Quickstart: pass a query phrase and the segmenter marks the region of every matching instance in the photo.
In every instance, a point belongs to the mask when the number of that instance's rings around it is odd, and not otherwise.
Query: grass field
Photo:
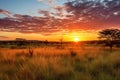
[[[118,48],[114,48],[112,52],[107,48],[98,46],[76,46],[71,45],[67,46],[62,49],[56,48],[58,47],[49,46],[33,48],[31,48],[32,52],[32,56],[30,56],[30,50],[26,48],[27,49],[16,49],[4,48],[0,48],[0,80],[120,80],[120,49]]]

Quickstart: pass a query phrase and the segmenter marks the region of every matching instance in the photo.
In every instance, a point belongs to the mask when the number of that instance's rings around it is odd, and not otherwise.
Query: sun
[[[77,37],[75,37],[74,40],[74,42],[79,42],[79,38]]]

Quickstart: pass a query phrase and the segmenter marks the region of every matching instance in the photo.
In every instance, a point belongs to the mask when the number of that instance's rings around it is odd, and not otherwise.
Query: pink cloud
[[[39,13],[42,14],[47,17],[50,17],[50,12],[45,10],[40,10]]]
[[[12,17],[10,12],[2,9],[0,9],[0,14],[3,14],[8,17]]]
[[[45,2],[51,4],[55,2],[57,0],[36,0],[39,2]]]

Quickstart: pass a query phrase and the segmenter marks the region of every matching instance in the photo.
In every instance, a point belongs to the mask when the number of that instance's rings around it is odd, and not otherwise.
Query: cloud
[[[5,39],[6,38],[10,38],[5,36],[0,36],[0,38]]]
[[[64,6],[55,6],[54,9],[56,9],[58,11],[62,11],[64,8]]]
[[[0,9],[0,14],[4,14],[8,17],[0,19],[0,31],[15,32],[26,33],[39,33],[46,36],[50,35],[54,35],[56,33],[61,32],[63,31],[67,33],[68,32],[86,30],[96,31],[100,29],[101,29],[114,27],[119,28],[120,24],[120,0],[71,0],[73,1],[67,2],[63,5],[62,6],[58,5],[52,7],[52,11],[48,10],[39,10],[38,13],[43,15],[41,16],[33,16],[27,15],[15,14],[11,15],[14,17],[7,16],[12,14],[8,11]],[[39,1],[43,1],[43,0],[39,0]],[[44,1],[48,1],[46,0],[44,0]]]
[[[68,12],[66,10],[66,6],[62,5],[57,5],[50,8],[53,10],[51,13],[52,16],[58,18],[63,19],[64,17],[65,19],[68,14]]]
[[[84,19],[84,20],[88,21],[86,20],[91,21],[91,20],[93,21],[97,21],[95,20],[102,22],[106,22],[110,23],[110,22],[114,23],[118,23],[116,24],[120,23],[120,0],[72,0],[74,1],[70,1],[65,4],[67,7],[67,11],[73,13],[76,19],[83,17]]]
[[[38,2],[42,2],[44,0],[37,0]]]
[[[23,19],[24,17],[22,15],[18,14],[14,14],[13,16],[18,19]]]
[[[60,25],[56,25],[60,23],[59,22],[58,20],[54,18],[45,17],[41,17],[33,16],[35,17],[27,15],[14,14],[14,18],[4,18],[0,19],[0,31],[13,32],[28,33],[40,33],[44,35],[46,35],[47,32],[47,34],[51,33],[50,34],[52,33],[62,31],[59,29]],[[56,21],[56,22],[54,21],[55,19]]]
[[[0,9],[0,14],[3,14],[8,17],[12,17],[10,12],[2,9]]]
[[[56,1],[54,0],[48,0],[49,3],[54,3]]]
[[[45,10],[39,10],[38,14],[39,13],[42,14],[47,17],[50,17],[50,12]]]
[[[58,13],[63,14],[63,13],[65,10],[66,9],[65,6],[56,6],[52,9],[55,9]]]
[[[94,30],[101,29],[106,27],[106,25],[101,24],[98,22],[95,23],[91,22],[86,22],[88,23],[82,22],[77,22],[76,20],[70,19],[60,19],[52,17],[35,17],[37,16],[33,17],[28,15],[24,15],[16,14],[18,15],[14,18],[6,18],[0,19],[0,31],[13,32],[27,33],[39,33],[46,36],[55,34],[55,33],[64,31],[68,32],[76,30]]]
[[[39,2],[44,2],[50,4],[54,3],[56,0],[36,0]]]

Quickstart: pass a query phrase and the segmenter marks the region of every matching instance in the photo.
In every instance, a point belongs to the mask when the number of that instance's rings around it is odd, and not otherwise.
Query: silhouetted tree
[[[62,50],[63,46],[63,38],[60,38],[60,47]]]
[[[29,51],[28,54],[29,52],[29,57],[33,57],[33,49],[29,47],[28,51],[29,50]]]
[[[44,43],[47,48],[48,42],[49,44],[48,40],[45,40]]]
[[[115,42],[120,40],[120,30],[118,29],[106,29],[99,32],[99,38],[104,40],[107,41],[107,42],[108,47],[109,45],[111,52],[113,47],[115,43]]]

